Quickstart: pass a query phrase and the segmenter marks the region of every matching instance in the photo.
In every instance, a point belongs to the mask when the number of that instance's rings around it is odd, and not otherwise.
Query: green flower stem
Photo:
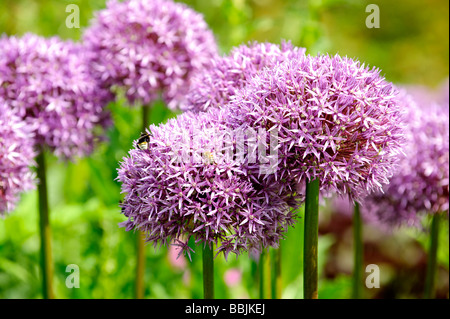
[[[352,298],[355,299],[362,299],[363,283],[363,258],[364,254],[363,249],[362,223],[359,203],[355,202],[354,204],[353,227],[353,233],[354,255],[353,283]]]
[[[265,256],[263,260],[263,268],[262,266],[264,279],[263,282],[263,298],[266,299],[270,299],[271,297],[271,287],[272,281],[271,264],[272,264],[271,260],[272,260],[271,256],[270,249],[269,249],[264,252]]]
[[[214,264],[213,247],[208,247],[210,246],[204,244],[202,253],[203,269],[203,283],[204,299],[214,299]]]
[[[135,289],[135,299],[143,299],[145,292],[144,282],[145,272],[145,235],[142,231],[138,230],[136,234],[136,266]],[[147,105],[142,105],[142,132],[145,132],[145,130],[149,125],[149,119],[150,107]]]
[[[424,298],[427,299],[431,299],[435,297],[435,284],[437,265],[437,254],[439,233],[440,219],[440,214],[433,214],[431,225],[431,234],[430,243],[428,255],[428,260],[426,276]]]
[[[303,280],[304,288],[303,286],[304,299],[318,299],[318,223],[319,189],[319,178],[311,181],[307,182],[306,188],[305,209],[304,236],[304,255],[303,266],[304,276]]]
[[[272,282],[271,263],[272,258],[271,257],[271,251],[263,249],[260,255],[258,263],[259,279],[259,299],[267,299],[271,298],[272,294],[271,287]]]
[[[271,295],[272,299],[281,299],[281,289],[282,291],[281,282],[281,241],[278,249],[271,249],[272,254],[271,257],[272,262],[271,266],[272,270],[271,275],[272,273],[272,280],[271,284],[272,288],[271,291]]]
[[[258,284],[258,290],[259,288],[259,264],[251,255],[250,257],[250,253],[247,253],[250,260],[250,269],[252,281]]]
[[[145,264],[145,236],[142,231],[138,230],[135,237],[136,239],[136,267],[135,290],[135,299],[143,299],[145,290],[144,286]]]
[[[263,268],[265,256],[265,252],[263,251],[262,251],[259,256],[258,265],[259,283],[259,299],[264,299],[264,270]]]
[[[38,192],[39,204],[38,204],[40,220],[39,219],[41,248],[40,250],[41,258],[40,262],[41,266],[43,285],[43,299],[54,299],[52,278],[53,280],[53,269],[51,245],[51,230],[49,222],[49,210],[47,188],[45,157],[44,152],[41,148],[36,159],[37,165],[37,176],[39,180],[38,187]]]

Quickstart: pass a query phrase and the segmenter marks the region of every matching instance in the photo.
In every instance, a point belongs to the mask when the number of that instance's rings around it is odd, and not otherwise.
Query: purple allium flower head
[[[319,56],[308,56],[279,64],[273,68],[266,68],[253,78],[246,87],[237,94],[228,105],[231,115],[228,121],[230,127],[251,127],[255,129],[263,128],[267,131],[277,130],[278,167],[275,174],[268,174],[263,178],[274,183],[281,179],[296,179],[302,187],[307,180],[319,178],[322,193],[332,192],[349,195],[351,199],[359,199],[364,192],[381,188],[382,184],[388,182],[402,138],[400,107],[396,100],[396,89],[381,76],[378,69],[370,69],[353,60],[336,56]]]
[[[245,163],[235,159],[227,152],[234,147],[232,132],[222,124],[228,115],[226,110],[215,109],[199,114],[187,112],[159,126],[150,127],[147,147],[142,147],[130,150],[128,156],[123,159],[118,170],[118,179],[122,184],[122,192],[126,194],[122,205],[122,211],[128,220],[121,224],[128,230],[139,229],[147,234],[147,241],[167,245],[173,239],[186,238],[185,242],[178,241],[177,246],[181,247],[189,256],[190,250],[186,240],[190,237],[207,245],[216,244],[218,253],[223,252],[226,258],[231,251],[237,255],[244,250],[260,250],[268,246],[277,246],[280,239],[289,226],[294,223],[294,214],[290,210],[287,202],[272,189],[264,186],[246,172]]]
[[[92,63],[93,70],[102,81],[106,87],[116,86],[125,88],[128,100],[133,103],[137,101],[146,104],[150,104],[161,96],[171,109],[178,107],[184,103],[184,95],[190,86],[192,75],[210,65],[210,59],[217,54],[217,46],[213,35],[201,15],[183,4],[165,0],[127,0],[123,2],[112,0],[107,2],[107,8],[98,12],[92,26],[85,30],[84,38],[85,46],[95,54]]]
[[[4,216],[4,214],[13,210],[18,200],[21,193],[35,188],[35,176],[29,167],[34,165],[33,159],[35,155],[33,148],[33,132],[21,119],[5,102],[0,99],[0,216]]]
[[[407,140],[404,150],[405,156],[401,156],[399,165],[390,179],[390,183],[384,187],[383,192],[374,192],[366,198],[362,207],[365,214],[372,214],[382,223],[392,227],[404,225],[409,226],[420,226],[420,217],[427,213],[432,214],[440,212],[448,212],[449,204],[449,105],[432,103],[428,100],[419,101],[414,99],[403,90],[401,96],[401,105],[406,111],[406,123],[405,136]]]
[[[105,105],[113,98],[109,91],[100,89],[97,81],[90,75],[89,68],[86,62],[87,55],[80,45],[67,41],[62,41],[55,37],[49,39],[26,33],[22,38],[4,36],[0,38],[0,97],[9,103],[27,123],[31,127],[35,128],[35,144],[40,145],[47,145],[57,156],[67,159],[85,155],[91,152],[98,137],[98,130],[110,124],[109,113],[105,112]]]
[[[210,107],[217,107],[226,105],[235,94],[246,85],[249,80],[261,70],[266,67],[272,67],[281,62],[288,60],[296,59],[305,55],[305,48],[294,47],[290,42],[284,42],[280,45],[269,43],[263,43],[253,42],[246,45],[241,45],[232,49],[228,55],[224,56],[216,56],[211,62],[211,68],[195,75],[192,87],[187,96],[187,102],[185,109],[193,111],[204,111]]]

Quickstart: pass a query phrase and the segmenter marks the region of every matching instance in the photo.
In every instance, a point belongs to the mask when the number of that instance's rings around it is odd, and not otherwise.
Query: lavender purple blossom
[[[424,94],[415,95],[415,99],[406,92],[402,90],[401,105],[406,111],[406,127],[405,134],[407,141],[404,148],[405,156],[401,156],[399,165],[389,183],[383,188],[383,192],[374,192],[365,199],[362,211],[365,215],[373,215],[381,223],[392,227],[404,225],[409,226],[420,226],[420,217],[426,214],[449,212],[449,111],[448,98],[441,99],[445,104],[432,103]],[[420,100],[419,96],[425,98]]]
[[[266,67],[272,67],[281,62],[289,60],[301,58],[306,53],[304,48],[295,47],[289,42],[283,42],[279,45],[268,43],[262,43],[254,42],[233,48],[229,54],[225,56],[217,56],[211,60],[211,68],[195,75],[191,89],[188,93],[187,98],[188,103],[185,105],[184,110],[199,111],[204,111],[211,107],[218,107],[225,106],[237,92],[245,86],[249,80],[261,70]]]
[[[175,240],[188,256],[191,250],[187,244],[187,238],[193,237],[196,243],[216,245],[218,253],[222,252],[227,257],[229,253],[238,254],[243,251],[252,250],[261,251],[264,247],[277,246],[288,226],[294,223],[294,215],[289,208],[290,203],[277,194],[277,189],[262,185],[259,181],[248,174],[245,163],[235,159],[228,151],[235,151],[235,143],[232,132],[223,124],[228,115],[227,110],[215,109],[199,114],[187,112],[159,126],[151,125],[149,132],[148,149],[131,149],[128,156],[123,159],[118,170],[118,179],[122,184],[122,192],[126,194],[122,205],[122,212],[129,219],[122,224],[127,230],[138,229],[146,233],[147,241],[157,244],[166,245]]]
[[[99,139],[102,128],[110,124],[109,114],[105,109],[106,104],[112,100],[112,95],[106,90],[100,88],[97,81],[90,75],[89,68],[86,62],[88,55],[80,45],[54,37],[49,39],[26,33],[23,37],[5,36],[0,37],[0,95],[35,132],[35,144],[48,146],[56,156],[66,159],[71,159],[88,154],[92,151],[96,141]]]
[[[35,175],[29,168],[35,164],[33,159],[35,155],[33,148],[33,132],[9,106],[5,102],[0,99],[0,217],[2,217],[7,213],[13,211],[19,199],[21,193],[35,188]]]
[[[90,27],[86,29],[83,37],[86,48],[94,53],[91,63],[93,71],[105,87],[117,86],[125,88],[126,96],[131,103],[138,102],[147,105],[158,99],[160,95],[169,108],[173,109],[182,105],[194,74],[209,66],[211,58],[217,54],[217,48],[214,37],[201,15],[183,4],[173,2],[169,0],[127,0],[123,2],[112,0],[107,2],[107,8],[98,12],[95,19]]]
[[[234,128],[245,127],[262,128],[267,131],[278,130],[278,168],[276,173],[263,177],[270,184],[282,180],[296,180],[300,186],[300,195],[307,180],[319,178],[322,193],[347,194],[352,199],[360,199],[363,193],[382,188],[392,174],[392,169],[398,155],[402,137],[400,106],[396,98],[396,89],[381,76],[378,69],[370,69],[353,60],[336,56],[307,56],[282,63],[272,68],[265,68],[251,80],[245,88],[238,92],[228,105],[231,115],[228,120],[228,125]]]

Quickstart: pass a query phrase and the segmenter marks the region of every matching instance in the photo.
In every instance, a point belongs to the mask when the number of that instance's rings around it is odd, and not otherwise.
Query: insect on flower
[[[137,143],[137,147],[141,150],[147,150],[148,148],[148,144],[150,141],[150,134],[142,132],[139,139],[138,139]]]
[[[279,186],[262,184],[255,178],[250,177],[243,163],[225,154],[224,137],[228,137],[230,133],[224,122],[229,115],[227,109],[213,108],[202,113],[184,112],[166,123],[151,127],[152,134],[146,152],[137,148],[137,139],[134,147],[120,164],[117,178],[122,184],[122,191],[126,194],[120,206],[125,208],[122,215],[128,219],[120,224],[126,231],[137,230],[144,232],[148,243],[168,245],[176,239],[176,244],[188,258],[191,251],[188,244],[190,237],[197,243],[214,244],[218,253],[223,253],[225,258],[231,253],[239,254],[252,249],[259,251],[270,246],[276,247],[289,226],[295,223],[295,217],[284,198],[278,194]]]

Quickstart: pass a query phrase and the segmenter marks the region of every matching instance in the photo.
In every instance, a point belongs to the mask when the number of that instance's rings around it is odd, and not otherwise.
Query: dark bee
[[[150,134],[149,134],[142,132],[139,139],[138,139],[137,143],[137,147],[141,150],[146,150],[148,149],[148,145],[150,141]]]

